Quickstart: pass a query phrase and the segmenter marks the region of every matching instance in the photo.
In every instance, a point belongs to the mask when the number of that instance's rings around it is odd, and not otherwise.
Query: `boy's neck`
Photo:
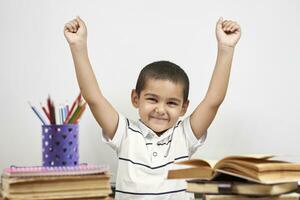
[[[164,134],[167,130],[168,130],[170,129],[166,129],[162,131],[158,132],[157,132],[153,130],[148,126],[140,119],[139,120],[140,122],[148,128],[159,137]]]
[[[159,138],[162,134],[163,136],[163,132],[164,134],[168,129],[165,130],[160,132],[156,132],[151,129]]]

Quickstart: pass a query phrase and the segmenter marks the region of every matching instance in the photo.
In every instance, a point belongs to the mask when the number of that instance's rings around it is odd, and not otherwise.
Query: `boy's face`
[[[174,83],[168,80],[164,80],[148,79],[146,83],[145,87],[141,92],[139,98],[135,90],[132,91],[131,99],[134,107],[138,108],[140,117],[142,122],[151,129],[158,135],[160,135],[166,130],[172,127],[177,121],[179,117],[184,115],[187,109],[188,105],[188,101],[183,102],[183,86],[179,83]]]

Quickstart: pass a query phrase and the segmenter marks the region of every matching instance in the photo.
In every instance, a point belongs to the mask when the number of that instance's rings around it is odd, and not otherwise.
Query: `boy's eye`
[[[168,102],[169,105],[176,106],[179,104],[175,102]]]
[[[147,100],[152,102],[156,102],[156,99],[154,98],[147,98]]]

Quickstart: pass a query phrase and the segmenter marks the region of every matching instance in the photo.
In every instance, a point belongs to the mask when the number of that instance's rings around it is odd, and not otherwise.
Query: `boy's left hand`
[[[240,26],[236,22],[229,20],[224,20],[223,22],[223,18],[220,18],[217,23],[216,28],[216,35],[219,45],[231,47],[235,47],[241,36],[241,30]]]

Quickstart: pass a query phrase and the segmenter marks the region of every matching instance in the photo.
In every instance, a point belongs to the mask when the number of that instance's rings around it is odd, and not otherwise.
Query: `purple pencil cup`
[[[42,152],[43,160],[43,166],[74,166],[78,165],[79,161],[78,145],[79,129],[78,124],[64,124],[62,125],[42,125],[42,143],[43,154]]]

